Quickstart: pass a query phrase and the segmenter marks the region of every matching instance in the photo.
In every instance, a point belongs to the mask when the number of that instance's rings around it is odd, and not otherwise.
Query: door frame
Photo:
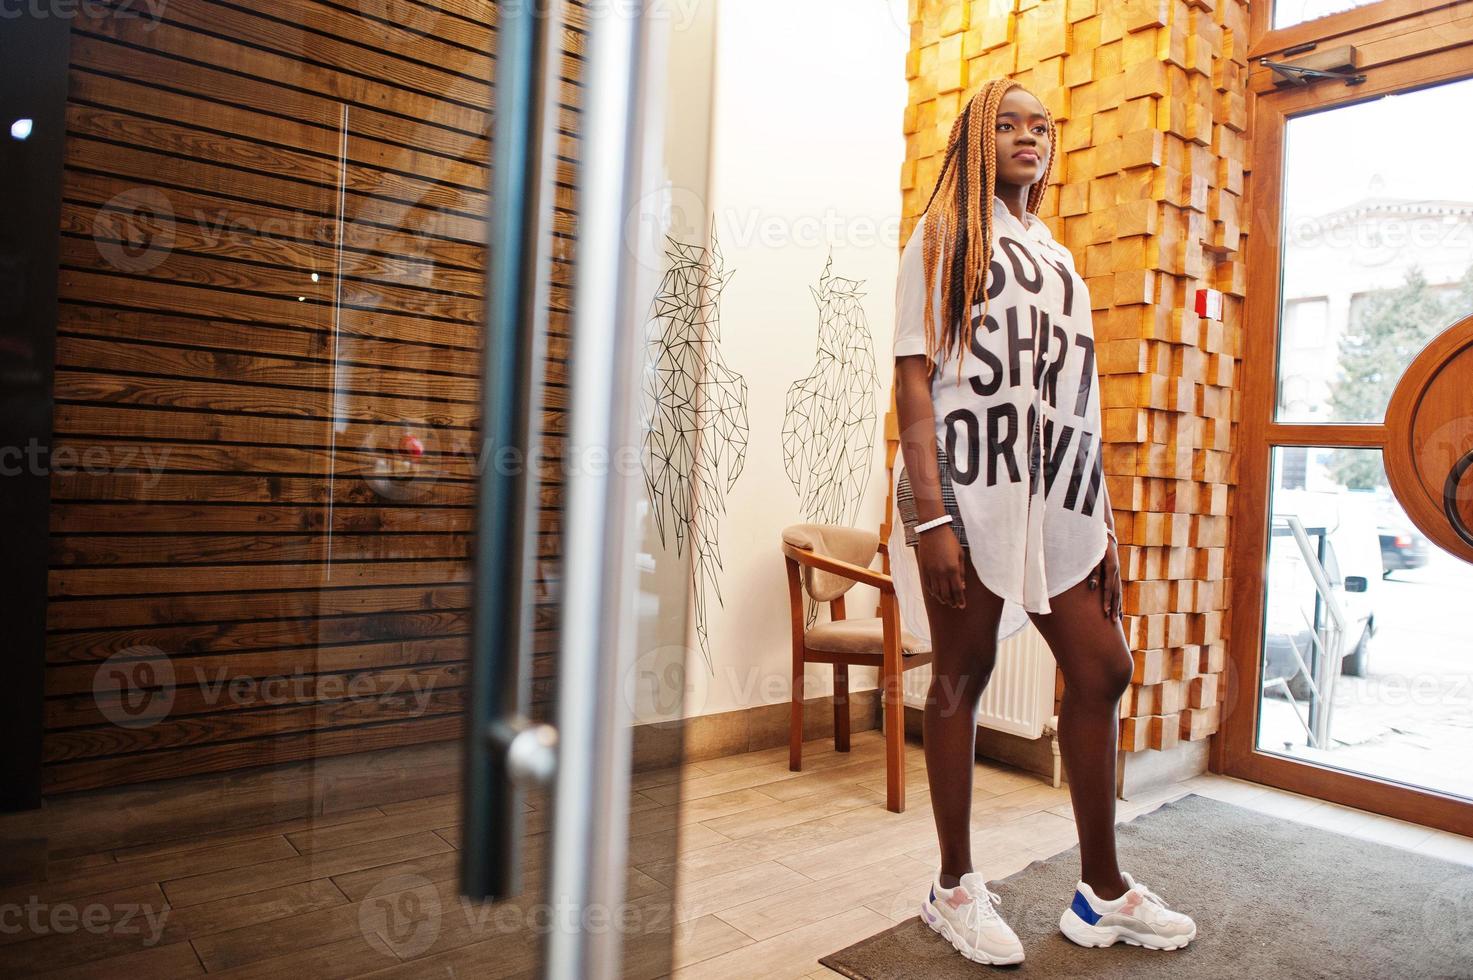
[[[1390,94],[1473,77],[1466,45],[1410,58],[1372,70],[1364,83],[1346,87],[1328,79],[1318,84],[1257,92],[1252,120],[1251,165],[1248,192],[1250,222],[1244,261],[1249,269],[1273,270],[1245,294],[1244,351],[1267,352],[1268,364],[1244,359],[1239,431],[1238,478],[1232,509],[1232,590],[1229,618],[1228,676],[1222,731],[1213,741],[1211,763],[1213,771],[1465,835],[1473,828],[1473,803],[1458,797],[1258,751],[1256,745],[1263,640],[1265,569],[1267,551],[1272,449],[1277,446],[1380,447],[1387,440],[1385,423],[1291,424],[1275,422],[1281,267],[1282,160],[1287,120],[1294,116]]]

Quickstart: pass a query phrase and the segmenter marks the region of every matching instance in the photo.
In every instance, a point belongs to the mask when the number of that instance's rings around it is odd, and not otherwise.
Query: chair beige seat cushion
[[[878,617],[843,620],[818,624],[806,632],[805,643],[810,650],[842,654],[883,654],[883,631],[882,620]],[[929,646],[907,631],[901,630],[902,654],[909,655],[929,650]]]

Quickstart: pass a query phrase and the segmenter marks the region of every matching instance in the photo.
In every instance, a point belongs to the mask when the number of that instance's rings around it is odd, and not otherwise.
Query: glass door
[[[3,491],[38,537],[10,554],[11,575],[34,586],[33,627],[11,646],[36,684],[7,684],[6,713],[25,738],[10,743],[0,827],[0,907],[35,910],[0,937],[0,974],[104,976],[240,971],[318,977],[382,975],[657,976],[671,971],[672,894],[674,861],[682,687],[640,653],[684,634],[689,559],[646,547],[636,417],[652,260],[623,236],[656,160],[661,27],[634,10],[597,18],[577,3],[502,4],[481,0],[289,0],[267,5],[175,1],[30,5],[0,31],[6,86],[5,175],[26,174],[28,239],[3,238],[8,287],[27,280],[27,329],[0,344],[7,378],[24,379],[26,429],[3,430],[22,467]]]
[[[1241,476],[1235,513],[1233,667],[1223,751],[1226,771],[1336,801],[1464,832],[1473,826],[1473,787],[1463,762],[1473,748],[1473,696],[1466,667],[1473,636],[1459,599],[1473,586],[1473,542],[1458,535],[1473,498],[1455,463],[1473,447],[1473,406],[1457,401],[1473,382],[1464,336],[1473,326],[1473,183],[1464,164],[1473,145],[1465,135],[1431,143],[1423,138],[1473,97],[1473,79],[1450,76],[1409,89],[1389,73],[1376,84],[1260,92],[1253,183],[1255,224],[1250,244],[1249,349],[1273,352],[1271,363],[1245,361]]]

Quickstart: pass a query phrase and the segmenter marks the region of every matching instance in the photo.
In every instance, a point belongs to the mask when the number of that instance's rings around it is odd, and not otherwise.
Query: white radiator
[[[978,725],[1031,739],[1042,737],[1053,715],[1056,663],[1045,641],[1030,622],[1000,645],[994,670],[979,707]],[[926,664],[903,671],[904,704],[924,709],[932,678],[932,665]]]

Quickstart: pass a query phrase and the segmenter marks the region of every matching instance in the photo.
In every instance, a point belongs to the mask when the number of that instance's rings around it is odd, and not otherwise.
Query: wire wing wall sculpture
[[[667,265],[647,322],[642,404],[643,462],[648,494],[663,546],[669,547],[667,533],[673,533],[677,556],[690,549],[697,638],[709,670],[715,675],[707,627],[706,589],[721,603],[719,525],[726,508],[726,498],[743,469],[748,439],[748,387],[745,378],[725,365],[720,342],[720,293],[735,271],[726,272],[713,226],[710,248],[679,242],[667,235]]]
[[[793,383],[787,394],[782,444],[786,472],[801,501],[801,511],[807,521],[815,523],[856,525],[869,475],[875,440],[878,379],[872,338],[861,302],[863,282],[830,275],[833,261],[831,254],[816,289],[809,287],[820,312],[816,362],[808,375]],[[810,627],[816,619],[817,607],[810,602],[806,620]]]

